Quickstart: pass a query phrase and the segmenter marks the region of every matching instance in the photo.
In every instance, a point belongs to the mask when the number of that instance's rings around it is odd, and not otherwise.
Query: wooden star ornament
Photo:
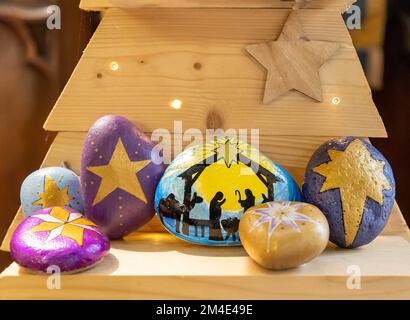
[[[277,41],[267,42],[247,46],[246,49],[256,60],[268,70],[263,103],[268,104],[293,89],[297,90],[314,99],[319,101],[323,101],[322,85],[319,72],[324,63],[330,59],[340,48],[340,44],[323,41],[311,41],[305,33],[297,9],[290,14],[290,15]]]

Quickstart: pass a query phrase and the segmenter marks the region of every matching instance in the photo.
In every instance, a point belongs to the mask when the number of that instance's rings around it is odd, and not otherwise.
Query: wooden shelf
[[[383,234],[369,245],[355,250],[343,250],[330,245],[322,255],[304,266],[290,270],[278,272],[265,270],[253,262],[241,247],[216,248],[199,246],[187,243],[167,233],[161,232],[151,232],[135,233],[124,240],[112,242],[111,253],[102,263],[93,269],[76,275],[64,275],[61,280],[62,290],[47,290],[47,276],[32,275],[21,269],[14,262],[0,276],[0,299],[86,299],[91,297],[95,299],[289,299],[398,299],[410,297],[410,255],[409,232],[396,206],[393,214]],[[361,277],[361,290],[349,290],[346,285],[348,278],[347,270],[350,265],[360,267]]]
[[[48,277],[27,274],[14,263],[0,276],[0,298],[15,299],[86,299],[91,297],[97,299],[268,299],[307,298],[311,299],[330,298],[384,298],[391,299],[410,297],[410,256],[409,243],[403,238],[396,236],[382,236],[366,247],[352,251],[329,247],[323,255],[306,265],[293,270],[278,272],[268,271],[259,267],[248,257],[242,248],[205,248],[183,242],[166,233],[140,233],[125,241],[113,242],[111,253],[99,266],[82,274],[62,276],[62,290],[49,290],[46,286]],[[362,274],[361,290],[350,290],[346,287],[348,266],[359,266]]]
[[[362,299],[385,298],[397,299],[410,297],[410,232],[396,203],[388,223],[381,236],[368,246],[354,250],[342,250],[331,246],[319,257],[303,267],[282,272],[273,272],[265,270],[256,265],[246,254],[242,248],[216,248],[202,247],[186,243],[166,233],[156,216],[140,233],[133,234],[123,241],[113,241],[111,253],[102,264],[91,270],[75,275],[64,275],[62,281],[62,290],[47,290],[47,276],[31,275],[23,271],[13,262],[0,276],[0,299],[84,299],[92,297],[98,299],[224,299],[228,297],[235,299],[283,299],[358,298]],[[70,140],[57,138],[45,159],[43,166],[57,165],[63,161],[68,161],[77,172],[79,168],[79,152],[81,143],[74,143]],[[361,290],[346,290],[347,270],[348,265],[357,265],[362,269]],[[10,228],[1,248],[7,250],[12,233],[23,218],[20,210]],[[301,183],[307,156],[298,167],[286,167],[300,185]]]

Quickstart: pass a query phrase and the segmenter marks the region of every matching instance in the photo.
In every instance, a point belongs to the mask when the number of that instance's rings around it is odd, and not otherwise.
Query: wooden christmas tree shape
[[[82,147],[87,130],[96,119],[107,114],[117,114],[127,117],[148,134],[159,128],[174,131],[174,120],[182,120],[183,129],[197,128],[204,132],[208,128],[260,129],[260,150],[284,168],[301,184],[307,163],[314,150],[329,138],[350,135],[365,137],[387,137],[386,131],[371,97],[371,93],[352,42],[341,15],[354,0],[308,0],[298,14],[307,38],[314,42],[336,42],[340,48],[320,70],[323,101],[317,102],[296,91],[290,91],[266,106],[262,103],[267,70],[248,55],[245,47],[279,38],[295,1],[262,0],[82,0],[81,7],[88,10],[105,11],[102,21],[45,125],[45,130],[59,131],[42,166],[58,166],[63,162],[79,173]],[[0,298],[111,298],[165,298],[216,299],[229,297],[233,299],[316,298],[401,298],[410,296],[410,269],[409,231],[396,204],[391,217],[381,237],[365,248],[348,252],[329,247],[325,253],[303,268],[277,273],[263,270],[251,261],[242,248],[208,248],[191,245],[174,238],[165,231],[156,218],[141,230],[122,241],[113,242],[110,256],[98,267],[82,274],[62,277],[63,290],[48,290],[44,277],[26,275],[13,263],[0,277]],[[361,267],[361,290],[346,290],[347,269],[353,265]],[[1,248],[7,250],[12,232],[23,218],[19,211]],[[169,105],[175,98],[181,101],[182,107],[176,110]]]

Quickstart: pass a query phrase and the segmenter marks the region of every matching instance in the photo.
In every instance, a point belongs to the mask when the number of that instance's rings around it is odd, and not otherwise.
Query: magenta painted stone
[[[54,207],[43,209],[26,218],[16,229],[11,239],[10,248],[12,258],[21,266],[35,272],[41,272],[45,273],[49,270],[57,271],[56,269],[63,273],[73,273],[85,270],[90,268],[101,262],[108,253],[110,248],[110,244],[108,239],[96,225],[87,219],[81,214],[70,208],[66,207]]]
[[[112,239],[122,238],[150,221],[154,214],[154,196],[156,187],[165,169],[160,157],[152,155],[153,144],[148,137],[128,120],[120,116],[110,115],[98,120],[90,129],[84,144],[82,159],[81,178],[82,190],[85,210],[87,217],[97,224]]]

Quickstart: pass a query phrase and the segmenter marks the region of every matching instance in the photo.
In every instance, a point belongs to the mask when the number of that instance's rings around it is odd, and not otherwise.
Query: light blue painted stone
[[[83,202],[81,196],[81,189],[79,177],[75,173],[68,169],[60,167],[51,167],[38,170],[29,175],[24,181],[21,187],[20,196],[23,213],[25,217],[31,216],[35,212],[42,209],[53,206],[61,206],[70,207],[78,212],[83,213]]]

